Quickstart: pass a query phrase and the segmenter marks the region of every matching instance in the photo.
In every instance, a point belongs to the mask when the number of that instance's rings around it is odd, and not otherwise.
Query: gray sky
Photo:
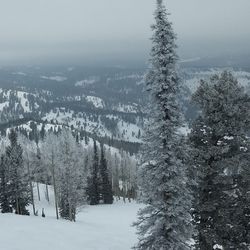
[[[151,34],[150,25],[153,21],[152,15],[155,4],[155,0],[33,0],[0,0],[0,63],[30,63],[42,60],[68,60],[72,62],[76,59],[89,60],[98,58],[104,60],[122,58],[128,59],[133,58],[147,58],[150,46],[149,38]],[[184,58],[227,53],[250,53],[250,14],[250,0],[169,0],[165,2],[171,15],[170,19],[178,36],[179,54]]]

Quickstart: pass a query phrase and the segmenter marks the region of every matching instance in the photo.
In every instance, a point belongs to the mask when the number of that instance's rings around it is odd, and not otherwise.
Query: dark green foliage
[[[101,181],[100,190],[101,197],[103,201],[104,204],[112,204],[113,202],[112,186],[109,175],[107,164],[107,160],[105,158],[104,147],[105,146],[101,145],[101,150],[100,167],[100,173]]]
[[[249,140],[247,137],[250,127],[250,98],[244,93],[244,89],[240,87],[236,79],[229,72],[223,72],[221,76],[216,75],[211,78],[209,82],[202,81],[200,86],[192,98],[199,106],[202,112],[194,124],[190,136],[190,142],[193,148],[192,159],[193,157],[193,165],[197,171],[197,179],[198,181],[195,217],[197,224],[197,248],[203,250],[212,249],[217,244],[223,247],[223,249],[249,249],[250,243],[249,225],[250,207],[249,199],[250,183],[250,176],[249,159],[250,153]]]
[[[12,213],[12,208],[10,202],[10,197],[8,179],[8,171],[7,167],[6,160],[5,156],[1,156],[0,169],[0,200],[1,212],[4,213]]]
[[[96,141],[94,141],[94,149],[92,166],[90,178],[89,176],[88,180],[87,191],[88,199],[90,203],[90,205],[95,205],[99,204],[100,198],[100,189],[99,170],[99,166],[98,153],[97,148]]]
[[[10,141],[10,146],[7,147],[6,152],[6,162],[8,166],[9,170],[9,193],[10,203],[16,214],[29,215],[29,211],[25,208],[30,204],[30,192],[29,188],[28,175],[26,170],[24,167],[23,162],[22,149],[20,145],[17,141],[17,135],[15,131],[11,129],[9,137]]]

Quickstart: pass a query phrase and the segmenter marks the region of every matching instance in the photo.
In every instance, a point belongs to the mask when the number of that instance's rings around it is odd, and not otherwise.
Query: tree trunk
[[[46,198],[48,202],[50,201],[49,196],[48,188],[48,184],[46,184]]]

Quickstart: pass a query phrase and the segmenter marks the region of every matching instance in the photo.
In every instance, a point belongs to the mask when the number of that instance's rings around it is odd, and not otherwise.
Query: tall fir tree
[[[202,81],[199,87],[193,97],[194,102],[198,105],[201,110],[201,114],[196,120],[190,134],[190,140],[193,150],[193,164],[196,169],[198,183],[197,192],[197,201],[195,211],[198,235],[197,236],[197,249],[205,250],[210,249],[216,249],[216,246],[220,246],[220,249],[249,249],[250,245],[249,221],[250,211],[249,195],[250,187],[250,174],[249,161],[250,155],[249,140],[247,137],[250,127],[250,98],[244,91],[232,74],[224,71],[220,76],[216,75],[211,78],[209,82]]]
[[[24,166],[23,161],[23,151],[20,145],[17,140],[17,135],[14,129],[11,129],[9,136],[10,144],[6,149],[6,162],[8,166],[9,170],[10,199],[10,202],[16,214],[25,215],[29,215],[27,208],[31,201],[30,198],[30,193],[29,184],[28,173]]]
[[[12,213],[12,208],[10,202],[10,190],[8,180],[9,173],[8,170],[8,166],[6,162],[6,158],[5,155],[3,155],[1,156],[0,165],[0,202],[1,212],[4,213]]]
[[[93,155],[92,166],[90,175],[88,179],[87,191],[88,199],[90,203],[90,205],[95,205],[99,204],[100,198],[100,187],[99,168],[99,161],[97,145],[95,140],[94,139]]]
[[[178,132],[181,122],[179,107],[177,100],[180,81],[176,72],[176,65],[177,59],[175,42],[176,38],[167,14],[166,9],[161,0],[157,0],[157,8],[154,15],[156,23],[152,27],[154,34],[152,38],[153,46],[151,52],[151,67],[148,72],[145,80],[150,97],[149,105],[150,119],[144,139],[144,143],[142,157],[142,163],[139,169],[139,179],[141,198],[142,202],[147,205],[139,211],[138,220],[135,224],[138,228],[139,242],[135,248],[143,250],[175,249],[183,250],[190,249],[188,242],[192,234],[192,228],[190,211],[192,197],[187,184],[187,179],[186,175],[187,169],[180,156],[184,153]]]
[[[102,199],[104,204],[112,204],[113,202],[113,197],[111,180],[110,179],[107,165],[107,161],[105,157],[104,147],[102,143],[101,148],[100,167],[100,174],[101,184],[100,191]]]

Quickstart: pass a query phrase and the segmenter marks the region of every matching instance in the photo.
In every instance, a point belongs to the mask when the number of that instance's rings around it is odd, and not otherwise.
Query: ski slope
[[[55,217],[55,213],[53,205],[53,199],[48,203],[45,199],[45,194],[43,186],[40,191],[41,195],[41,202],[37,202],[36,208],[39,212],[39,216],[20,216],[12,214],[0,214],[0,245],[2,250],[128,250],[136,243],[137,239],[135,229],[131,225],[136,219],[136,215],[140,205],[134,202],[130,203],[125,203],[118,201],[111,205],[86,206],[81,208],[81,210],[77,215],[77,220],[75,223],[60,219],[57,221]],[[41,218],[41,209],[44,207],[46,216],[45,218]]]

